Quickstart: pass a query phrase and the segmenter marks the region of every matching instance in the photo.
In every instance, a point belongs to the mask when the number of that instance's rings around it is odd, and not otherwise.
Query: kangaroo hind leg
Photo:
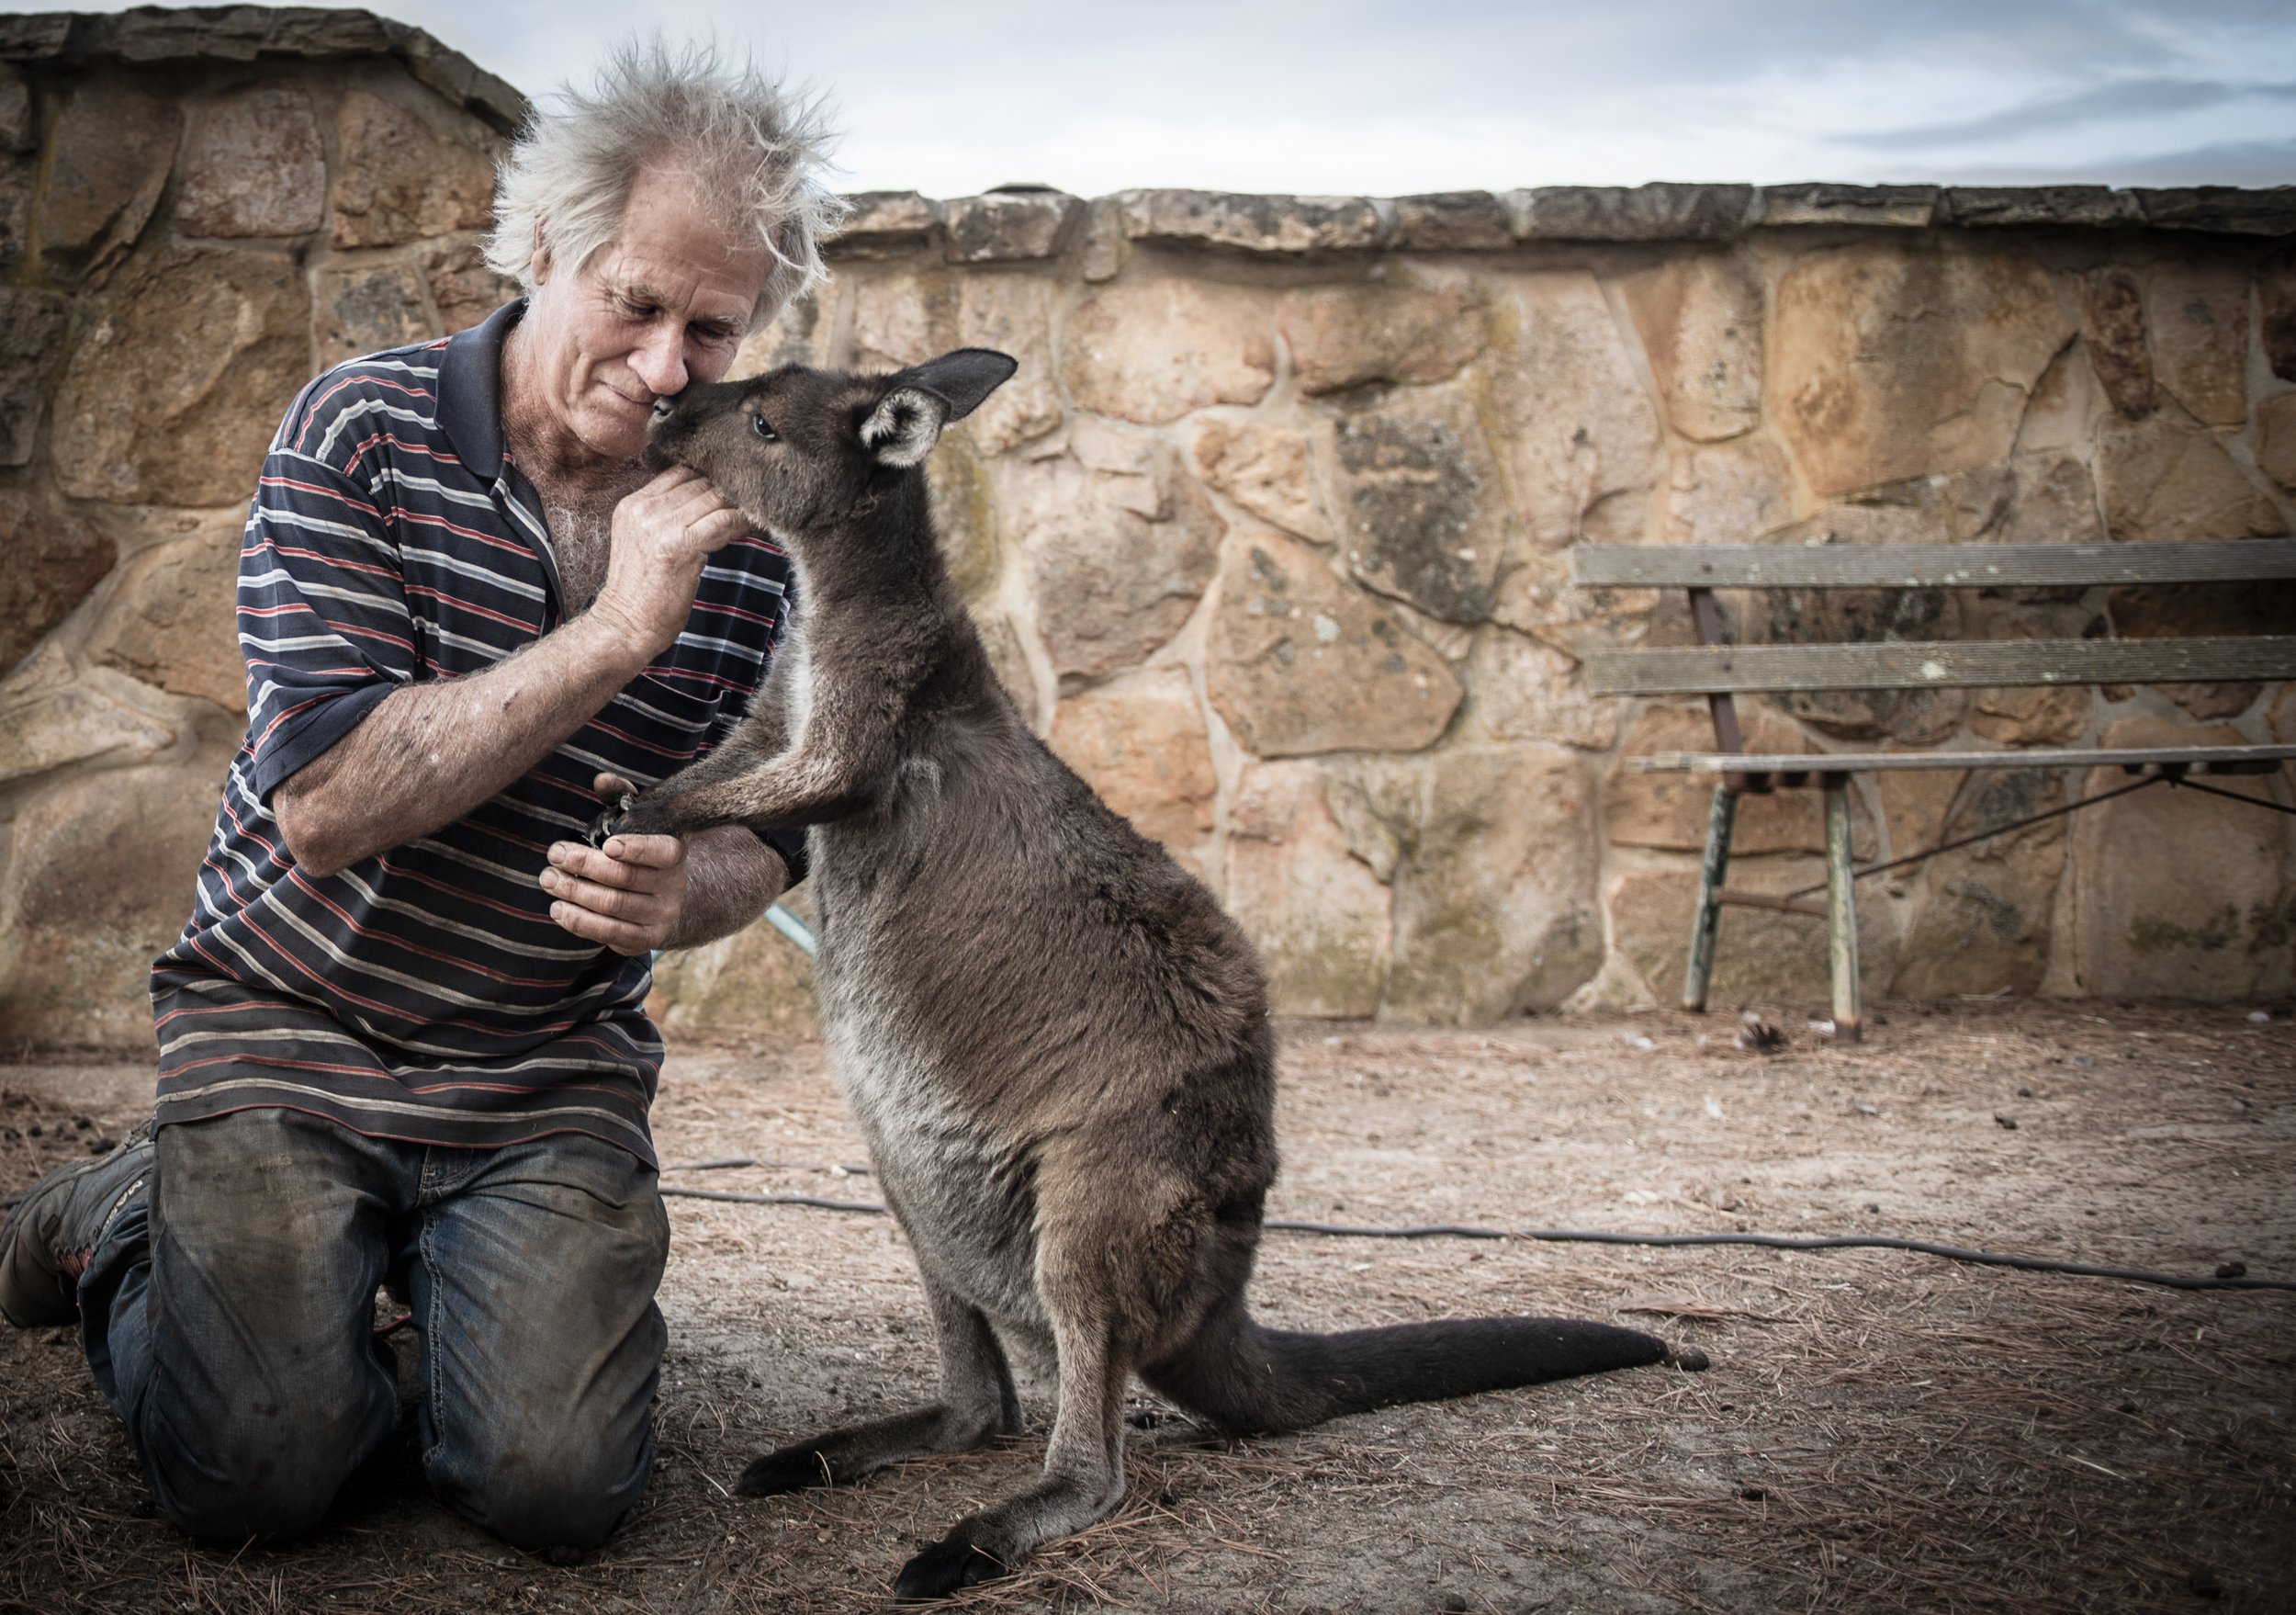
[[[909,1411],[833,1430],[765,1453],[750,1463],[736,1485],[739,1496],[763,1496],[812,1486],[850,1484],[876,1470],[913,1457],[968,1451],[1020,1429],[1019,1402],[1009,1367],[987,1320],[963,1298],[929,1276],[926,1282],[942,1366],[940,1399]]]
[[[900,1571],[895,1598],[906,1600],[940,1598],[970,1585],[1006,1574],[1039,1544],[1082,1530],[1113,1511],[1122,1495],[1123,1400],[1131,1358],[1112,1302],[1120,1278],[1109,1271],[1108,1252],[1123,1248],[1122,1235],[1104,1229],[1068,1237],[1048,1231],[1040,1234],[1039,1288],[1052,1321],[1057,1363],[1057,1411],[1043,1468],[1035,1484],[957,1522],[942,1540],[923,1549]]]

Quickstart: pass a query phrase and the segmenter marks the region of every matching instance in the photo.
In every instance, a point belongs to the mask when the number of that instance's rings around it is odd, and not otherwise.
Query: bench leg
[[[1697,1012],[1705,1010],[1720,909],[1718,898],[1727,873],[1738,794],[1723,786],[1716,786],[1712,801],[1683,998],[1683,1008]]]
[[[1837,1038],[1850,1042],[1862,1040],[1862,1024],[1854,897],[1851,808],[1847,774],[1827,774],[1823,784],[1828,867],[1828,909],[1832,990],[1832,1011]]]

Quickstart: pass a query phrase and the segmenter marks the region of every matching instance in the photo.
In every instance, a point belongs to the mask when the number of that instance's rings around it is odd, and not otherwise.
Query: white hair
[[[768,248],[774,265],[751,312],[753,329],[826,276],[818,243],[835,232],[849,209],[820,180],[831,131],[817,98],[791,95],[751,64],[725,62],[715,45],[690,43],[674,51],[658,36],[613,49],[589,94],[563,85],[551,109],[536,108],[513,142],[501,168],[486,258],[490,267],[532,291],[537,242],[554,261],[577,270],[616,235],[635,175],[653,163],[670,163],[692,174],[700,201],[721,217],[735,240],[754,237]]]

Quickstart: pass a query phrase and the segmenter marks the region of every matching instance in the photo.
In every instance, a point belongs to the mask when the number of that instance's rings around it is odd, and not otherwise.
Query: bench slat
[[[2127,749],[2081,749],[1992,751],[1791,753],[1661,752],[1625,759],[1629,771],[1642,773],[1798,774],[1980,768],[2144,767],[2185,762],[2203,771],[2232,773],[2296,759],[2296,745],[2256,745],[2250,746]]]
[[[2138,640],[2065,640],[1885,642],[1858,644],[1721,646],[1590,652],[1584,661],[1589,692],[1604,696],[1753,691],[1772,692],[2220,682],[2267,682],[2296,678],[2296,637],[2202,638]]]
[[[2296,579],[2296,539],[2074,545],[1805,546],[1654,547],[1580,545],[1570,551],[1575,582],[1583,586],[1761,588],[1958,587],[2077,585]]]

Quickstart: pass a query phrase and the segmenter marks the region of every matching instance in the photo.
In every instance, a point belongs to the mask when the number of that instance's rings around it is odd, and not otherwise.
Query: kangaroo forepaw
[[[734,1487],[737,1496],[760,1497],[807,1488],[837,1485],[838,1480],[828,1461],[816,1444],[809,1442],[769,1451],[749,1463]]]
[[[591,847],[602,848],[612,836],[625,828],[625,822],[636,799],[634,794],[625,793],[597,814],[591,821],[586,833],[586,839]]]
[[[971,1542],[954,1534],[924,1548],[905,1564],[895,1584],[894,1596],[899,1601],[923,1601],[942,1598],[968,1587],[1006,1575],[1008,1567]]]

